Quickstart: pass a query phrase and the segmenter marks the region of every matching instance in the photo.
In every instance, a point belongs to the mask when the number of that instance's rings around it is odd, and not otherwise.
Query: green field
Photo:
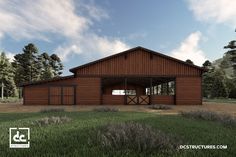
[[[183,141],[183,144],[202,144],[227,145],[229,149],[223,150],[181,150],[171,155],[174,156],[188,156],[205,157],[209,156],[220,157],[236,157],[236,128],[228,128],[219,123],[200,120],[187,119],[179,115],[167,116],[163,116],[151,113],[123,112],[59,112],[57,113],[14,113],[10,114],[2,113],[0,115],[0,156],[3,157],[10,156],[14,157],[21,156],[29,156],[31,157],[36,156],[41,157],[48,156],[73,156],[86,157],[115,156],[119,157],[124,156],[130,156],[134,157],[139,156],[165,156],[157,151],[149,153],[145,152],[138,152],[135,150],[122,151],[124,150],[103,150],[100,145],[96,145],[92,146],[88,144],[89,133],[91,135],[91,130],[96,131],[99,127],[108,123],[118,123],[128,121],[143,123],[179,138]],[[30,149],[9,149],[9,138],[8,131],[10,127],[31,127],[31,132]],[[69,123],[49,125],[41,127],[32,125],[32,121],[51,115],[58,116],[58,115],[70,117],[72,119]]]
[[[221,98],[209,99],[205,99],[204,97],[203,102],[209,102],[222,103],[236,104],[236,99],[232,99],[228,98],[229,99],[225,98]]]

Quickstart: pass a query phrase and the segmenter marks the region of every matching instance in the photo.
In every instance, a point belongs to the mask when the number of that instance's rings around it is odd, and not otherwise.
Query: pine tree
[[[46,80],[44,79],[49,79],[51,78],[60,76],[62,74],[61,70],[63,69],[63,66],[60,59],[56,54],[52,54],[51,56],[47,55],[49,54],[45,52],[46,53],[41,54],[39,58],[40,58],[40,61],[42,65],[41,72],[41,79]]]
[[[223,97],[227,97],[228,94],[226,89],[225,80],[226,79],[224,71],[220,70],[216,70],[213,74],[212,76],[213,78],[211,93],[211,95],[213,98],[217,97],[215,98]]]
[[[232,77],[236,77],[236,40],[233,40],[229,42],[228,45],[224,46],[225,49],[231,49],[227,52],[225,53],[230,56],[230,58],[231,64],[234,70],[234,76]]]
[[[41,80],[49,79],[51,78],[60,76],[62,74],[63,66],[60,59],[56,54],[52,54],[50,57],[49,54],[45,52],[41,54],[40,55],[37,48],[34,44],[30,43],[23,48],[23,53],[18,54],[14,56],[15,60],[12,64],[16,70],[15,81],[17,85],[20,85],[21,83],[34,81]]]
[[[54,77],[52,68],[50,64],[51,60],[50,56],[45,52],[46,53],[41,54],[39,57],[41,64],[42,68],[41,66],[41,74],[40,79],[42,80],[49,79]]]
[[[194,64],[193,61],[192,61],[189,59],[188,59],[185,61],[189,64],[193,65]]]
[[[6,56],[4,52],[3,51],[0,55],[0,77],[1,91],[0,91],[2,99],[5,95],[5,97],[14,96],[16,95],[16,88],[14,80],[14,70],[9,60]]]
[[[36,46],[33,44],[31,43],[24,47],[23,52],[23,53],[15,55],[14,57],[15,59],[13,63],[14,68],[15,66],[16,72],[15,81],[18,86],[21,83],[26,82],[35,81],[40,79],[41,69],[41,63],[38,57],[38,50]]]
[[[55,75],[56,77],[62,74],[63,66],[63,65],[60,58],[55,54],[53,54],[49,57],[51,58],[51,62],[50,63],[53,70],[54,77]]]
[[[204,68],[208,68],[212,66],[212,63],[208,60],[207,60],[202,64]]]

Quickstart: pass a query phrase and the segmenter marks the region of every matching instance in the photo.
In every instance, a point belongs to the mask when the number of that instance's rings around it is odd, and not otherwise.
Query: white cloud
[[[13,0],[10,1],[0,0],[0,20],[2,24],[0,26],[0,36],[2,39],[7,35],[17,40],[22,39],[38,39],[48,41],[53,41],[51,34],[62,37],[65,41],[54,50],[65,60],[72,54],[97,52],[101,55],[106,55],[110,52],[118,52],[128,47],[125,43],[120,40],[113,37],[103,37],[99,36],[92,31],[91,28],[95,21],[99,21],[103,19],[110,18],[106,11],[92,3],[87,3],[85,4],[81,1],[67,0],[29,0],[25,1]],[[85,51],[87,50],[94,50],[92,51]]]
[[[72,45],[60,46],[59,45],[55,51],[62,60],[63,61],[67,61],[69,56],[71,56],[73,54],[80,54],[81,52],[81,50],[77,45],[73,44]]]
[[[197,31],[197,32],[192,33],[181,43],[179,47],[171,51],[171,55],[174,57],[179,59],[185,61],[188,59],[192,60],[194,63],[195,64],[201,66],[207,58],[206,57],[204,53],[199,47],[199,42],[202,38],[202,36],[201,32]]]
[[[210,22],[215,23],[226,23],[230,25],[235,25],[232,27],[235,27],[236,21],[236,11],[235,7],[236,5],[236,1],[234,0],[187,0],[188,4],[189,4],[190,10],[192,10],[195,16],[196,16],[198,20]]]
[[[90,23],[89,19],[81,16],[77,16],[75,13],[75,8],[72,0],[41,0],[33,1],[35,0],[20,1],[16,0],[8,1],[0,0],[0,20],[2,24],[0,26],[0,34],[7,34],[13,38],[18,39],[26,38],[33,39],[46,39],[48,38],[46,33],[51,32],[49,33],[54,33],[68,37],[76,35],[88,28]]]
[[[15,54],[10,52],[6,52],[6,56],[9,60],[10,62],[14,62],[13,61]]]
[[[105,18],[109,18],[109,16],[106,11],[105,11],[101,8],[95,5],[96,4],[93,4],[89,3],[91,4],[86,4],[82,3],[81,6],[83,8],[86,10],[89,16],[98,21],[100,21],[100,20]]]
[[[70,56],[74,54],[80,54],[83,52],[90,52],[86,54],[88,56],[92,54],[95,54],[101,56],[106,56],[123,51],[129,49],[129,46],[118,39],[114,38],[112,38],[102,37],[95,34],[87,34],[82,37],[84,38],[78,38],[63,46],[58,47],[55,51],[62,59],[62,60],[66,61],[69,57]],[[79,47],[76,45],[80,45]]]

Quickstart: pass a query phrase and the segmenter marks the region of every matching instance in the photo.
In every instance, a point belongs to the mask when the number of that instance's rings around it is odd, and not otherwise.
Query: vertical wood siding
[[[153,95],[152,94],[151,99],[152,104],[159,104],[174,105],[175,103],[175,96],[169,95]]]
[[[67,105],[71,105],[75,104],[75,97],[74,99],[75,95],[74,91],[75,89],[74,90],[75,87],[74,86],[70,87],[72,86],[66,86],[62,88],[63,90],[63,104]]]
[[[29,105],[47,105],[48,103],[48,87],[36,86],[38,87],[24,87],[24,104]]]
[[[125,99],[123,95],[103,95],[102,98],[102,104],[107,105],[123,105],[126,103],[124,101]]]
[[[24,104],[27,105],[46,105],[50,104],[54,105],[58,105],[62,104],[61,93],[61,87],[70,85],[73,86],[77,84],[78,82],[78,78],[71,78],[69,79],[51,82],[35,85],[29,86],[25,86],[24,89]],[[66,104],[73,104],[74,102],[74,98],[72,101],[72,98],[68,96],[64,96],[65,98],[63,103]],[[51,96],[50,103],[49,101],[49,93]]]
[[[198,105],[202,104],[201,86],[201,77],[180,77],[176,78],[176,104],[179,105]]]
[[[79,75],[153,75],[174,76],[200,76],[201,74],[201,70],[173,60],[157,55],[153,55],[145,51],[140,50],[136,50],[136,51],[121,55],[115,57],[110,59],[101,61],[79,69],[77,69],[76,74]]]
[[[49,91],[50,95],[48,98],[49,98],[49,104],[52,105],[58,105],[62,104],[62,97],[61,99],[62,96],[61,87],[54,86],[56,87],[49,87]]]
[[[78,79],[78,83],[76,95],[77,100],[77,104],[82,105],[96,105],[100,104],[101,98],[101,80],[102,79],[93,77],[93,78],[82,77]]]

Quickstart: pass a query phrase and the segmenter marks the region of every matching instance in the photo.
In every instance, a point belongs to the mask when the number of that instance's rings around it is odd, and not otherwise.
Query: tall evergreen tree
[[[194,64],[193,61],[192,61],[189,59],[188,59],[185,61],[189,64],[193,64],[192,65]]]
[[[23,48],[23,53],[15,55],[14,57],[15,59],[13,63],[14,68],[15,66],[16,72],[15,81],[18,86],[20,83],[33,81],[49,79],[55,77],[57,77],[62,74],[63,66],[60,59],[56,54],[52,54],[50,57],[49,54],[45,52],[41,54],[40,55],[37,48],[34,44],[30,43]]]
[[[225,49],[231,49],[227,52],[225,53],[230,56],[231,64],[234,70],[234,76],[232,77],[236,77],[236,40],[233,40],[229,42],[228,45],[224,46]]]
[[[209,67],[213,66],[212,65],[212,63],[208,60],[206,60],[202,65],[204,66],[202,67],[209,69]]]
[[[204,73],[203,74],[203,81],[202,85],[203,91],[203,97],[210,98],[212,98],[212,90],[214,79],[214,68],[212,67],[212,63],[208,60],[207,60],[203,63],[203,67],[208,71]]]
[[[39,57],[42,65],[41,72],[41,79],[49,79],[55,77],[57,77],[62,74],[61,70],[63,69],[63,66],[59,57],[55,54],[52,54],[50,57],[46,52],[42,54]]]
[[[211,91],[212,96],[213,98],[216,97],[227,97],[228,94],[226,88],[225,81],[226,77],[224,71],[222,70],[217,70],[213,72],[213,85]]]
[[[51,58],[51,63],[50,61],[51,64],[51,68],[52,66],[54,76],[58,76],[62,74],[63,66],[63,65],[60,58],[55,54],[53,54],[49,57]]]
[[[6,56],[4,52],[3,51],[0,55],[0,83],[1,89],[0,91],[2,99],[5,95],[5,97],[14,96],[16,95],[16,88],[14,80],[14,70],[9,60]]]
[[[21,83],[26,82],[39,80],[41,71],[41,64],[38,58],[38,50],[36,46],[34,44],[30,43],[23,48],[23,53],[15,55],[14,58],[13,66],[14,66],[16,70],[15,81],[18,86]]]
[[[52,68],[50,64],[51,60],[50,56],[46,53],[44,53],[39,56],[39,57],[41,64],[41,74],[40,79],[45,80],[45,79],[49,79],[54,77],[52,70]]]

